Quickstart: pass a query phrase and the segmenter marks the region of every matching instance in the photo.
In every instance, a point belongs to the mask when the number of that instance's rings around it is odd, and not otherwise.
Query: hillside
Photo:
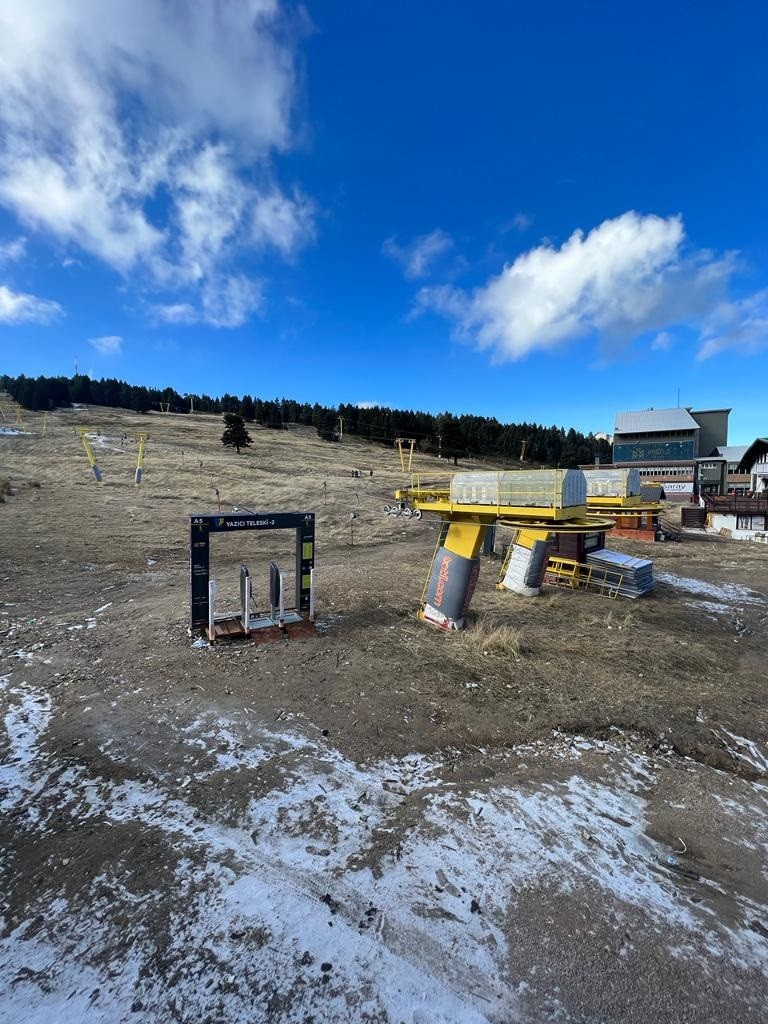
[[[763,785],[768,765],[764,664],[768,549],[707,538],[651,547],[611,540],[611,547],[654,558],[659,583],[653,595],[634,603],[554,590],[532,601],[495,590],[497,563],[484,561],[467,631],[448,636],[414,618],[439,526],[435,520],[403,521],[381,512],[403,480],[396,450],[355,438],[331,445],[308,432],[250,427],[254,445],[239,455],[222,447],[220,416],[144,414],[93,406],[49,415],[26,413],[24,436],[0,436],[0,478],[9,481],[0,511],[0,702],[2,708],[3,957],[0,975],[22,1020],[49,1020],[56,1000],[71,992],[68,1014],[93,1004],[115,1023],[148,1006],[168,1020],[535,1021],[543,1004],[559,1019],[646,1021],[650,1004],[661,1018],[702,1019],[717,1005],[724,1020],[758,1021],[768,992],[763,974],[768,938],[758,850],[768,837]],[[217,510],[216,488],[223,508],[317,512],[318,636],[304,640],[195,646],[187,628],[189,515]],[[223,607],[236,604],[239,565],[247,561],[263,604],[270,559],[292,571],[293,539],[276,534],[215,537],[212,567]],[[94,482],[77,431],[88,427],[105,484]],[[432,479],[449,469],[432,455],[416,454],[413,470]],[[144,482],[133,486],[138,432],[148,433]],[[49,965],[48,994],[33,985],[41,962]]]

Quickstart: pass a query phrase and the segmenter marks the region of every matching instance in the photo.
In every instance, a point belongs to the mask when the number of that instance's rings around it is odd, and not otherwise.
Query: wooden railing
[[[740,514],[768,514],[768,493],[762,492],[755,496],[740,495],[725,495],[721,496],[711,495],[704,495],[703,498],[707,511],[712,512]]]

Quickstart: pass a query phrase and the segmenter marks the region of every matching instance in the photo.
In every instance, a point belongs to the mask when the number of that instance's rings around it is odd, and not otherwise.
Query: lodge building
[[[679,407],[668,409],[652,409],[630,412],[621,412],[616,415],[613,439],[613,465],[617,467],[638,468],[643,483],[662,486],[666,500],[686,502],[693,500],[698,490],[700,460],[726,448],[730,409],[700,410]],[[719,466],[721,456],[715,456]]]

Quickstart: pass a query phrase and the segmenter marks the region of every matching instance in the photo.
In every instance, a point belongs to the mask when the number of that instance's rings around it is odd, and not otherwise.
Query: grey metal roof
[[[729,463],[740,462],[747,450],[748,446],[746,445],[739,446],[721,446],[716,449],[718,455],[726,459]]]
[[[621,412],[616,414],[615,425],[615,432],[620,434],[629,433],[660,432],[670,430],[690,430],[699,429],[699,425],[685,408],[671,408],[669,409],[653,409],[631,412]]]
[[[753,464],[764,455],[768,452],[768,438],[757,438],[747,449],[740,462],[740,470],[743,472],[750,472]]]

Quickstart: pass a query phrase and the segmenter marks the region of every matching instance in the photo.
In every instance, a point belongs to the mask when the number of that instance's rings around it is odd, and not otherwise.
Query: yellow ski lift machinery
[[[480,561],[478,556],[488,527],[498,524],[512,527],[516,531],[500,586],[523,596],[538,595],[547,567],[551,536],[557,533],[592,533],[613,528],[613,520],[588,515],[585,476],[579,469],[459,473],[435,482],[415,475],[410,486],[395,491],[395,499],[414,511],[437,514],[443,523],[423,591],[418,617],[444,629],[460,629],[477,581]]]
[[[582,469],[587,482],[587,499],[588,515],[600,518],[607,516],[613,517],[615,524],[613,534],[639,540],[654,541],[659,531],[659,519],[662,509],[661,503],[648,501],[643,498],[639,472],[636,468],[596,467]]]

